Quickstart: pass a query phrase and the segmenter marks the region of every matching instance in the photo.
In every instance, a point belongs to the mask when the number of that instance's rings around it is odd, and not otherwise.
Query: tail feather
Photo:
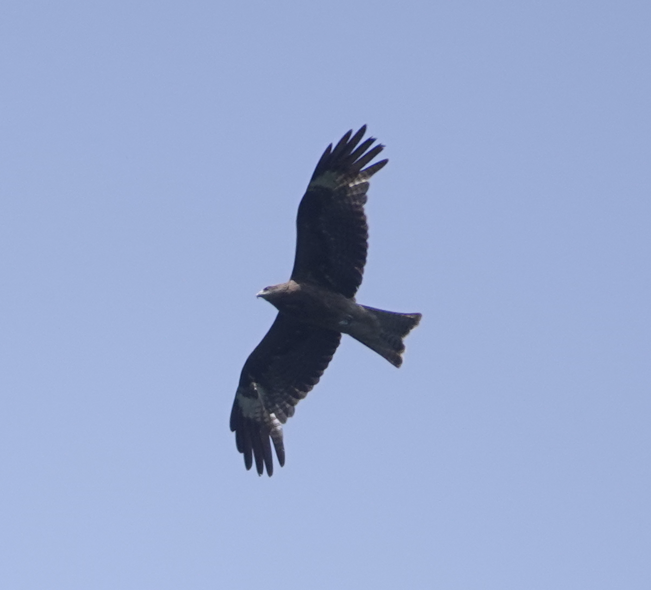
[[[402,363],[402,354],[405,349],[403,340],[413,328],[418,325],[422,316],[419,312],[409,314],[386,311],[366,306],[362,306],[374,319],[375,329],[370,332],[366,330],[359,334],[350,334],[361,342],[382,356],[396,367],[400,367]]]

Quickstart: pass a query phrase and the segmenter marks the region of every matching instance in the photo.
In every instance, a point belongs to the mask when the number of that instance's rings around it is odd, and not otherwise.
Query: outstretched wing
[[[298,282],[311,282],[340,293],[347,297],[353,297],[361,283],[367,255],[368,228],[364,211],[371,176],[385,166],[388,160],[382,160],[365,168],[383,149],[382,144],[371,147],[375,139],[369,138],[359,144],[366,130],[365,125],[352,137],[352,130],[345,134],[335,147],[328,146],[318,163],[298,210],[297,223],[297,242],[295,260],[291,278]]]
[[[268,332],[246,361],[242,371],[230,419],[230,429],[236,433],[237,450],[243,454],[246,468],[250,470],[254,458],[257,471],[261,476],[265,467],[269,476],[273,474],[272,441],[279,464],[283,467],[285,459],[282,430],[282,424],[293,415],[296,404],[303,399],[318,381],[331,360],[340,341],[340,333],[308,326],[279,313]]]

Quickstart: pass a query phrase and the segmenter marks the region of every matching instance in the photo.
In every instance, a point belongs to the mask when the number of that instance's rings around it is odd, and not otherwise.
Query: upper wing
[[[292,280],[312,282],[350,297],[354,296],[361,282],[367,255],[368,228],[364,211],[369,185],[368,179],[388,163],[386,159],[364,168],[375,157],[383,150],[382,144],[371,148],[375,138],[368,138],[358,146],[366,130],[365,125],[352,137],[352,130],[345,134],[334,148],[330,144],[319,161],[298,210],[297,223],[297,243],[294,267],[291,276]]]
[[[316,384],[332,358],[341,338],[340,333],[308,326],[298,322],[289,317],[279,314],[268,332],[246,361],[242,371],[230,419],[230,429],[236,433],[236,443],[238,451],[244,454],[246,468],[251,469],[253,457],[260,476],[265,466],[269,477],[273,472],[273,465],[270,438],[274,445],[279,465],[284,465],[285,457],[281,424],[293,415],[295,406]]]

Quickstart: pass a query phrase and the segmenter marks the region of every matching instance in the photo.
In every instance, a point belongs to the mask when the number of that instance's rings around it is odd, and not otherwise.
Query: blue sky
[[[0,463],[0,578],[4,589],[44,589],[310,588],[597,589],[651,587],[651,270],[651,9],[647,2],[247,2],[6,2],[0,10]],[[370,252],[359,302],[391,310],[423,313],[423,322],[408,338],[404,365],[399,371],[352,339],[344,341],[323,379],[284,428],[288,463],[270,479],[245,470],[227,423],[241,365],[275,318],[274,308],[253,296],[261,287],[286,280],[292,266],[296,207],[325,145],[366,122],[391,162],[373,180],[369,198]]]

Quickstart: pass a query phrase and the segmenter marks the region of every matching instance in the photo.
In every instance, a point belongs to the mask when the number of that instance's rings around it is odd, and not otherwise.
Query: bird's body
[[[355,313],[357,306],[353,299],[347,298],[341,294],[307,282],[300,283],[292,280],[282,284],[267,288],[257,295],[263,298],[276,307],[282,314],[290,316],[304,323],[322,328],[345,332],[342,328],[346,326],[345,318]]]
[[[401,353],[405,350],[401,339],[419,322],[420,314],[402,314],[380,310],[357,304],[354,299],[310,283],[301,283],[291,280],[286,283],[269,287],[257,294],[271,303],[283,314],[308,325],[349,335],[376,351],[396,366],[400,366],[402,362]],[[402,331],[408,327],[407,332]]]
[[[364,210],[369,179],[388,162],[383,160],[364,168],[384,147],[380,145],[370,148],[375,139],[370,138],[359,144],[366,130],[363,126],[354,136],[349,131],[335,147],[329,146],[321,158],[299,207],[297,222],[297,243],[294,267],[289,282],[265,288],[258,295],[273,304],[280,311],[270,330],[246,361],[242,371],[231,415],[230,426],[236,434],[237,449],[244,454],[246,468],[251,468],[254,458],[259,475],[265,468],[270,476],[273,472],[272,441],[280,464],[284,464],[285,456],[281,426],[294,412],[295,405],[312,389],[331,360],[343,334],[348,334],[381,355],[398,368],[402,364],[403,339],[420,321],[421,315],[390,312],[361,305],[354,301],[366,261],[368,232]]]

